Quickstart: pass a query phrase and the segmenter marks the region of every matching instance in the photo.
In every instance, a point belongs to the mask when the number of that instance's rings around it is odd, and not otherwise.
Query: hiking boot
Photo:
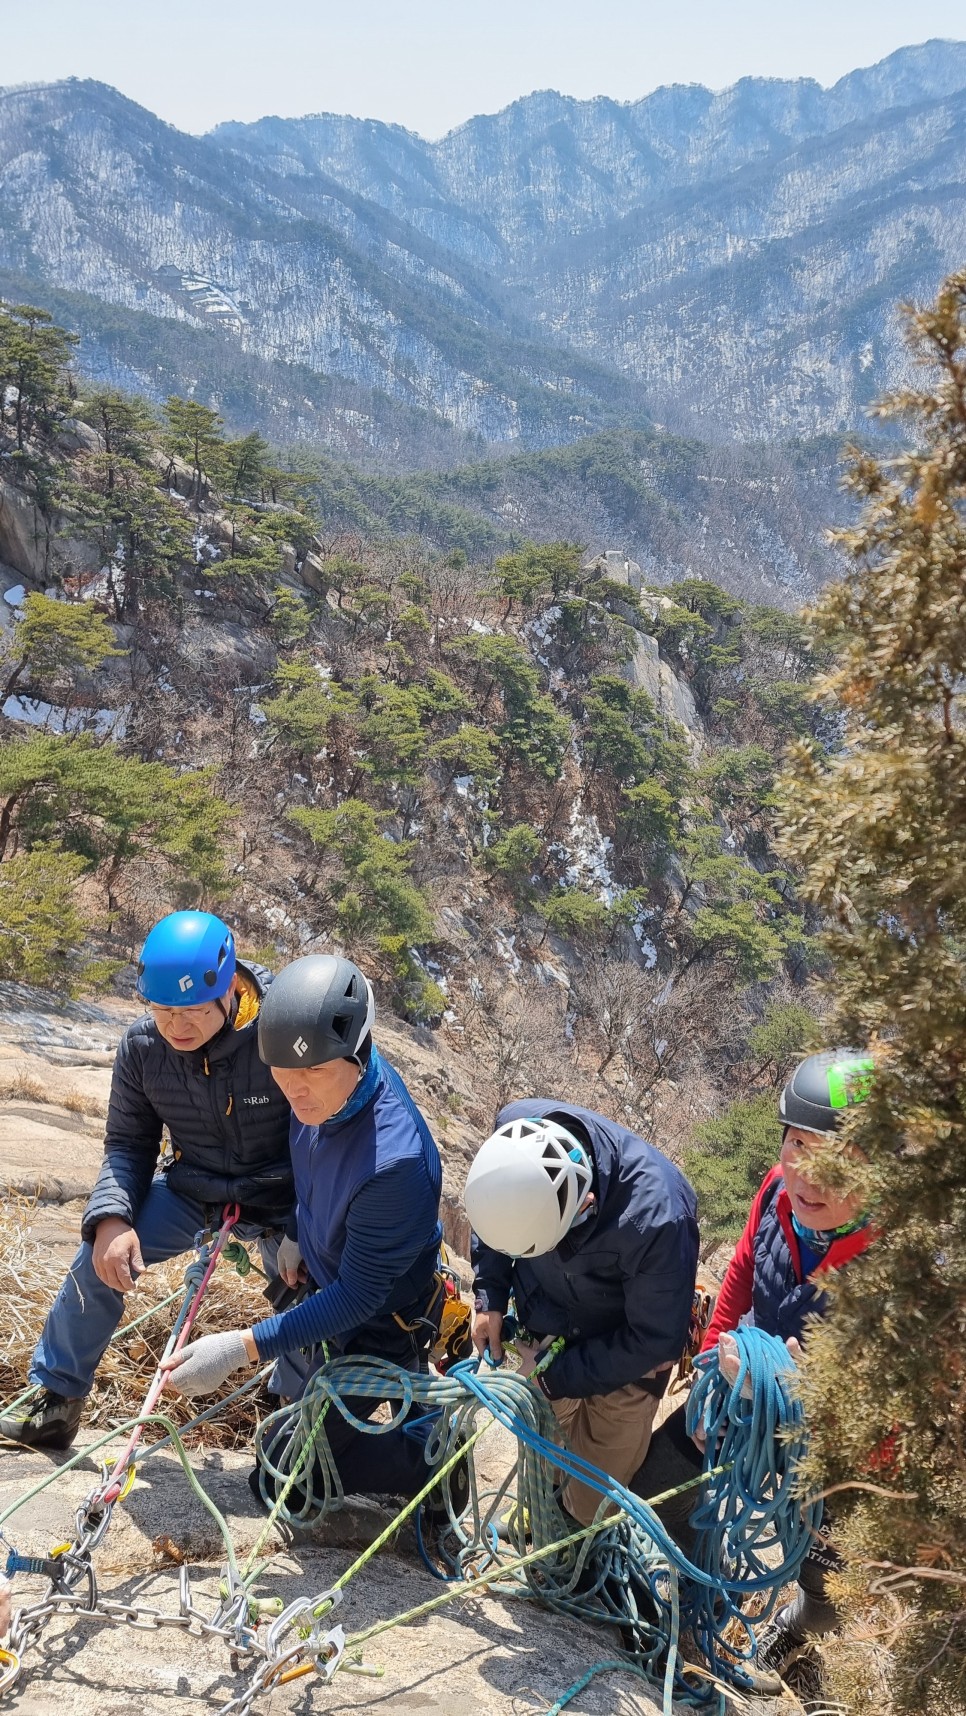
[[[81,1420],[84,1404],[84,1397],[67,1397],[43,1387],[39,1394],[26,1402],[16,1411],[0,1417],[0,1437],[23,1446],[64,1451],[72,1446]]]
[[[491,1523],[490,1530],[498,1541],[516,1546],[520,1543],[521,1539],[528,1549],[531,1543],[529,1511],[525,1508],[519,1512],[515,1501],[499,1519]]]
[[[781,1691],[791,1666],[808,1651],[805,1635],[792,1619],[792,1604],[787,1604],[779,1610],[756,1633],[756,1657],[753,1665],[742,1665],[750,1679],[754,1690],[765,1695],[777,1696]]]

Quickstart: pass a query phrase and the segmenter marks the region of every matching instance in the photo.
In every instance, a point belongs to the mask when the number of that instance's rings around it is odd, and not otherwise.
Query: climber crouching
[[[373,1041],[374,1001],[369,981],[352,962],[329,954],[299,959],[279,973],[263,1004],[259,1020],[259,1053],[292,1108],[290,1144],[297,1199],[295,1218],[279,1251],[278,1271],[292,1285],[300,1279],[308,1290],[300,1302],[246,1329],[205,1336],[165,1362],[173,1388],[189,1397],[213,1392],[235,1371],[277,1359],[275,1383],[283,1397],[296,1398],[328,1355],[376,1357],[413,1372],[426,1371],[442,1297],[439,1281],[441,1163],[434,1140],[398,1072],[379,1055]],[[429,1476],[422,1441],[404,1427],[376,1436],[353,1429],[339,1412],[327,1414],[326,1435],[345,1492],[415,1495]],[[372,1417],[380,1403],[370,1397],[345,1403],[358,1418]],[[258,1467],[251,1486],[264,1499]]]
[[[82,1220],[82,1244],[48,1315],[30,1364],[29,1380],[37,1389],[22,1407],[0,1416],[0,1436],[25,1447],[65,1451],[75,1439],[100,1360],[122,1317],[126,1298],[146,1268],[192,1250],[199,1232],[218,1222],[225,1204],[239,1203],[242,1218],[234,1233],[241,1239],[259,1238],[264,1264],[270,1269],[294,1198],[288,1143],[289,1108],[256,1052],[257,1021],[273,980],[270,971],[238,961],[231,929],[220,919],[203,911],[181,911],[166,916],[151,929],[138,960],[137,992],[150,1011],[126,1029],[114,1061],[102,1165]],[[167,1129],[171,1148],[161,1156],[163,1130]]]
[[[476,1299],[474,1339],[480,1353],[501,1361],[503,1325],[512,1293],[519,1321],[533,1337],[521,1367],[526,1376],[553,1337],[564,1337],[564,1347],[537,1379],[574,1453],[626,1484],[645,1458],[658,1408],[688,1338],[698,1253],[695,1193],[683,1174],[651,1144],[601,1114],[549,1099],[530,1099],[503,1109],[497,1131],[484,1143],[470,1167],[464,1202],[471,1226]],[[591,1486],[572,1478],[562,1491],[565,1508],[583,1525],[591,1523],[603,1497]]]

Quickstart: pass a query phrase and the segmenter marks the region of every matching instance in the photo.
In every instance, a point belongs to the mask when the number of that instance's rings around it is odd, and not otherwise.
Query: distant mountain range
[[[0,296],[38,299],[83,333],[82,362],[91,372],[155,396],[190,390],[219,404],[232,424],[256,422],[275,439],[317,439],[335,454],[387,470],[472,463],[497,446],[537,450],[602,432],[664,426],[712,440],[810,437],[859,427],[868,400],[906,373],[896,300],[931,295],[942,275],[966,263],[966,43],[935,41],[899,52],[825,90],[812,81],[744,80],[719,95],[698,86],[666,87],[631,105],[537,93],[429,143],[399,127],[333,115],[222,125],[203,139],[184,135],[104,85],[75,81],[0,92]]]

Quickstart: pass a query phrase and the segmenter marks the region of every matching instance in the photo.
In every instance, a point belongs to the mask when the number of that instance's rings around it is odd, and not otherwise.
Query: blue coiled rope
[[[690,1429],[701,1419],[707,1431],[704,1477],[696,1491],[700,1503],[692,1519],[699,1543],[691,1562],[647,1502],[562,1445],[555,1420],[543,1396],[515,1373],[480,1372],[475,1359],[454,1367],[443,1378],[415,1375],[378,1360],[336,1359],[315,1372],[299,1402],[272,1415],[259,1429],[257,1445],[266,1500],[286,1482],[312,1439],[311,1455],[278,1517],[304,1527],[342,1502],[342,1487],[320,1418],[334,1408],[360,1433],[377,1435],[398,1427],[413,1409],[440,1415],[426,1446],[427,1467],[440,1463],[476,1431],[481,1414],[489,1413],[517,1438],[517,1464],[483,1509],[470,1456],[470,1504],[461,1520],[450,1511],[453,1572],[496,1580],[502,1557],[522,1554],[527,1533],[536,1549],[554,1546],[573,1530],[555,1498],[561,1475],[579,1478],[622,1512],[594,1535],[526,1568],[517,1586],[561,1613],[619,1626],[634,1637],[634,1664],[663,1688],[666,1710],[674,1697],[725,1709],[721,1693],[688,1679],[678,1660],[679,1629],[689,1627],[713,1675],[739,1685],[749,1683],[742,1665],[754,1655],[754,1635],[740,1611],[740,1602],[752,1593],[765,1597],[767,1617],[781,1587],[796,1577],[820,1518],[820,1503],[803,1503],[795,1489],[794,1470],[805,1450],[805,1426],[794,1388],[794,1365],[782,1342],[751,1327],[735,1332],[742,1364],[734,1384],[721,1374],[715,1353],[701,1357],[687,1415]],[[515,1486],[517,1525],[510,1545],[497,1543],[491,1526]],[[389,1422],[362,1420],[345,1405],[352,1397],[391,1402]],[[746,1646],[732,1644],[736,1617],[745,1629]],[[742,1397],[746,1377],[753,1397]]]
[[[690,1603],[689,1619],[697,1644],[710,1659],[723,1629],[733,1620],[744,1626],[747,1642],[743,1651],[736,1645],[732,1627],[730,1648],[742,1661],[754,1658],[754,1637],[737,1604],[753,1592],[769,1599],[757,1622],[770,1614],[782,1584],[795,1577],[822,1522],[822,1501],[801,1498],[792,1474],[808,1447],[804,1414],[797,1390],[795,1364],[782,1340],[752,1327],[735,1331],[740,1370],[731,1384],[718,1367],[716,1352],[700,1355],[695,1362],[696,1379],[687,1403],[687,1427],[690,1434],[700,1423],[706,1434],[705,1471],[713,1461],[728,1470],[702,1487],[689,1523],[696,1534],[695,1561],[719,1581],[720,1599]],[[780,1554],[787,1573],[776,1584],[775,1553]]]

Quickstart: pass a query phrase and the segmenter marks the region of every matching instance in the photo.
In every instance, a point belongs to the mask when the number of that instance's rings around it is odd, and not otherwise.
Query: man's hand
[[[290,1289],[307,1280],[307,1273],[297,1241],[285,1236],[279,1244],[276,1259],[276,1268],[279,1276]]]
[[[501,1336],[504,1318],[503,1313],[495,1311],[475,1311],[473,1322],[473,1341],[482,1359],[488,1348],[492,1362],[501,1364],[504,1356]]]
[[[531,1377],[537,1363],[553,1342],[553,1336],[547,1336],[541,1341],[532,1345],[526,1345],[518,1341],[515,1343],[519,1361],[519,1367],[518,1374],[525,1379]]]
[[[137,1233],[122,1217],[109,1217],[98,1223],[92,1248],[92,1260],[95,1273],[104,1284],[122,1293],[132,1290],[139,1275],[144,1273],[145,1267]]]
[[[167,1374],[167,1380],[176,1392],[190,1397],[212,1393],[236,1370],[253,1363],[252,1350],[257,1354],[250,1331],[236,1330],[204,1336],[186,1346],[179,1352],[161,1361],[161,1367]]]

